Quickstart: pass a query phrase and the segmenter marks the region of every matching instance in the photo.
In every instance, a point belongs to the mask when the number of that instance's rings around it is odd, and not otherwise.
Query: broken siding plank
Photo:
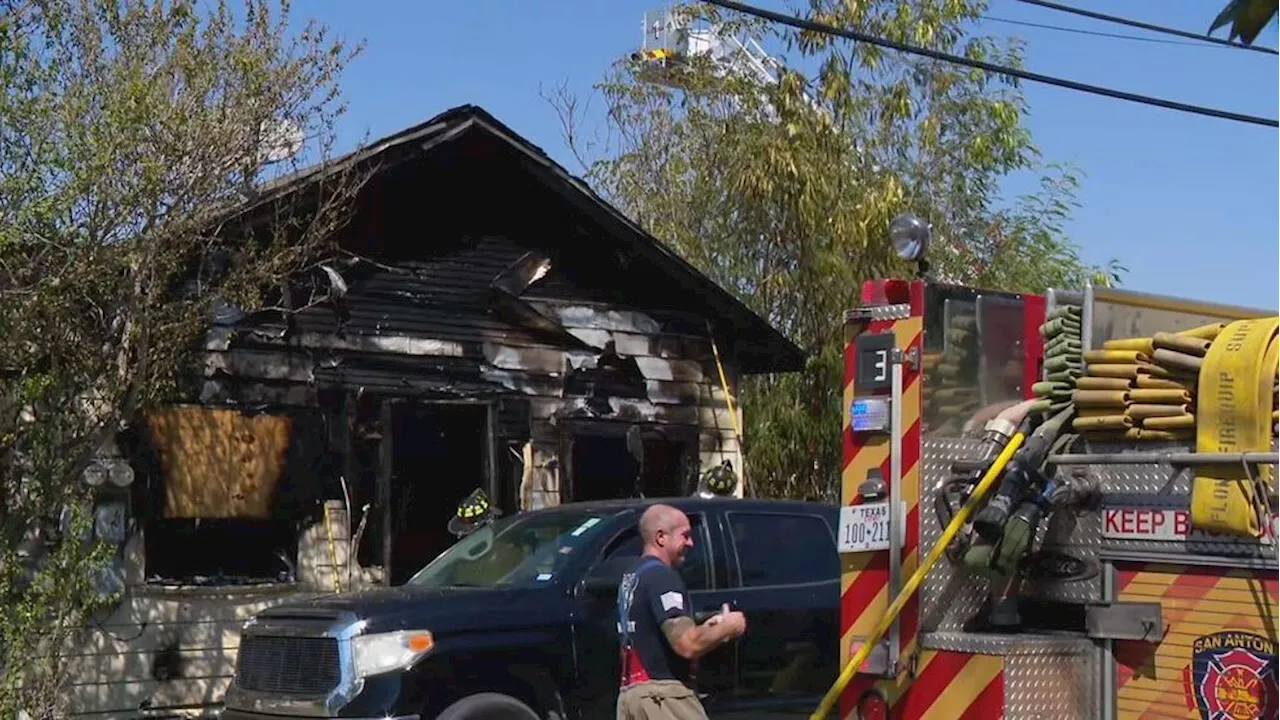
[[[623,310],[600,304],[583,304],[552,302],[531,298],[525,298],[545,314],[557,320],[563,325],[571,328],[634,332],[649,335],[661,334],[662,329],[661,324],[646,313],[630,310]]]
[[[626,422],[630,421],[655,422],[696,427],[729,435],[734,432],[729,413],[725,409],[703,406],[675,405],[659,405],[638,401],[611,398],[610,402],[636,417],[631,419],[618,412],[611,416],[602,416],[595,418],[584,416],[580,419]],[[565,400],[552,398],[530,397],[531,411],[535,420],[546,420],[558,414],[564,414],[586,401],[582,397]]]
[[[552,343],[503,332],[475,331],[442,332],[438,327],[426,327],[419,333],[400,328],[394,336],[348,335],[350,339],[342,342],[321,343],[308,340],[320,334],[318,330],[308,329],[300,335],[283,336],[261,329],[240,334],[230,346],[239,352],[262,354],[262,359],[251,355],[220,360],[216,369],[233,374],[247,374],[266,379],[290,379],[307,382],[305,374],[313,364],[340,364],[365,356],[435,358],[463,361],[483,357],[494,363],[492,355],[501,347],[508,351],[498,363],[500,367],[518,368],[525,367],[517,358],[528,356],[528,368],[552,372],[564,372],[566,355],[573,355],[576,364],[595,358],[592,350],[567,349]],[[593,330],[569,329],[571,333],[599,350],[613,340],[617,352],[624,357],[649,358],[662,362],[691,362],[713,368],[709,346],[700,350],[695,339]],[[265,359],[278,353],[289,353],[304,358],[290,361],[295,367],[287,372],[281,369],[282,359],[270,360]],[[415,346],[449,346],[448,352],[419,351]],[[207,349],[221,350],[224,343],[212,343]],[[400,352],[395,344],[407,345],[410,351]],[[266,370],[257,366],[266,362]]]
[[[377,318],[362,317],[368,311],[358,306],[349,310],[350,320],[347,327],[359,328],[365,326],[381,332],[400,332],[414,334],[427,330],[471,336],[477,331],[505,339],[517,345],[546,346],[546,341],[527,329],[510,323],[484,307],[471,309],[379,308]],[[711,355],[709,338],[704,334],[689,334],[659,327],[656,322],[641,313],[633,312],[621,317],[644,318],[644,321],[630,322],[617,318],[607,327],[600,327],[599,323],[576,324],[572,321],[561,323],[569,332],[584,332],[583,339],[600,348],[611,336],[621,345],[624,339],[628,342],[638,342],[642,339],[662,339],[664,346],[675,346],[667,352],[683,355]],[[630,346],[629,354],[655,354],[654,349],[646,345]],[[555,322],[561,319],[553,314],[545,313]],[[309,319],[304,319],[298,327],[305,327]],[[326,328],[333,325],[326,320]]]
[[[539,348],[518,348],[485,342],[483,350],[486,360],[496,368],[507,370],[521,370],[533,373],[560,375],[569,372],[571,368],[594,362],[596,358],[590,353]],[[645,379],[701,383],[708,380],[701,364],[697,360],[679,359],[666,359],[635,355],[634,359]]]
[[[713,355],[709,339],[705,336],[694,336],[669,332],[665,332],[656,336],[657,346],[651,355],[663,358],[675,358],[698,359],[709,358]]]
[[[520,370],[545,374],[562,374],[568,370],[566,363],[567,357],[575,357],[575,363],[580,363],[593,356],[587,353],[573,352],[550,348],[519,348],[499,343],[485,342],[482,347],[483,356],[488,363],[496,368],[508,370]]]
[[[342,336],[318,332],[300,332],[281,339],[267,336],[257,338],[264,342],[283,346],[310,349],[337,350],[430,357],[434,356],[459,358],[467,355],[463,342],[427,337],[387,334],[362,334],[350,332]]]
[[[603,349],[608,342],[614,341],[616,352],[625,357],[649,357],[672,360],[705,360],[710,362],[713,354],[710,344],[706,338],[664,333],[655,334],[586,328],[578,328],[570,326],[566,329],[574,336],[595,347]]]
[[[654,380],[681,381],[700,383],[708,379],[701,364],[695,360],[681,359],[664,359],[648,357],[636,357],[636,362],[645,378]]]
[[[590,346],[603,349],[610,342],[615,342],[615,350],[619,355],[630,356],[638,353],[647,354],[649,349],[647,343],[640,347],[635,343],[629,343],[624,347],[612,333],[605,330],[574,328],[570,327],[566,330],[572,335]]]
[[[493,314],[485,307],[467,309],[398,307],[381,305],[374,309],[353,300],[343,307],[348,319],[346,326],[348,332],[364,334],[385,334],[432,337],[462,341],[472,341],[483,338],[520,347],[559,347],[553,343],[540,339],[529,330],[510,323]],[[710,344],[705,336],[693,336],[663,331],[651,332],[653,323],[640,323],[645,327],[631,327],[624,323],[615,323],[616,328],[582,327],[566,323],[566,329],[588,343],[600,349],[611,339],[617,343],[618,351],[624,355],[681,356],[694,357],[711,355]],[[338,328],[330,310],[324,309],[315,314],[300,314],[294,318],[294,329],[304,332],[332,333]],[[260,332],[283,334],[284,326],[280,321],[259,325]]]
[[[362,302],[357,299],[343,306],[345,317],[343,324],[344,330],[366,334],[385,333],[411,335],[435,335],[456,339],[473,340],[484,333],[508,337],[517,342],[533,343],[537,340],[529,331],[509,323],[488,310],[487,305],[447,307],[429,307],[417,305]],[[333,334],[338,328],[338,320],[331,310],[323,309],[319,311],[293,316],[294,326],[299,330]],[[262,327],[283,328],[283,322],[275,320]]]
[[[314,383],[313,363],[293,353],[269,352],[259,352],[240,350],[205,353],[202,370],[205,376],[221,373],[226,375],[268,380],[286,380],[299,383]]]
[[[533,395],[554,398],[563,397],[564,377],[511,370],[490,369],[484,372],[485,379],[499,384],[511,391],[526,395]],[[699,383],[652,380],[646,380],[645,385],[649,400],[656,404],[705,404],[711,401],[711,394],[707,385]]]
[[[579,415],[574,411],[585,405],[585,398],[574,398],[567,400],[534,397],[530,399],[535,418],[549,418],[557,414],[567,420],[576,419],[622,422],[647,422],[697,427],[706,425],[714,428],[715,416],[710,408],[684,405],[658,405],[642,401],[610,398],[609,403],[613,411],[610,415],[595,417],[585,414]]]
[[[672,382],[652,380],[647,380],[645,384],[649,400],[656,404],[675,404],[680,405],[701,404],[707,393],[702,385],[689,382]]]
[[[561,322],[567,326],[592,327],[615,330],[627,330],[626,324],[632,324],[636,330],[645,334],[655,334],[662,332],[701,337],[706,337],[708,318],[703,314],[707,309],[701,306],[680,310],[669,308],[643,307],[618,301],[613,294],[603,298],[555,298],[539,295],[536,284],[521,297],[537,305],[550,315],[561,318]]]

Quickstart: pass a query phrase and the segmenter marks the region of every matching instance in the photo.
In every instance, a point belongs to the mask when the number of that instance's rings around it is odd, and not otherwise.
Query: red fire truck
[[[1275,489],[1270,473],[1275,461],[1276,313],[1093,286],[1034,294],[992,291],[920,279],[879,279],[863,285],[860,305],[846,315],[842,498],[839,543],[842,557],[841,650],[845,670],[813,717],[902,718],[1201,718],[1217,720],[1277,717],[1277,563]],[[897,223],[895,245],[904,259],[919,260],[927,243],[918,222]]]

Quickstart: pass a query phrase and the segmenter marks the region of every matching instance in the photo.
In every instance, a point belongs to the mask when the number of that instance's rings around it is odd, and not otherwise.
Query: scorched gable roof
[[[423,172],[440,172],[443,166],[417,162],[438,155],[446,155],[464,145],[474,148],[481,142],[485,151],[465,154],[467,164],[491,163],[497,173],[517,168],[563,201],[578,216],[576,224],[594,227],[592,243],[607,242],[626,258],[633,284],[638,287],[660,288],[664,301],[710,316],[716,336],[724,343],[723,352],[734,357],[744,373],[793,372],[802,368],[805,354],[777,329],[594,192],[583,180],[574,176],[547,155],[480,107],[464,104],[422,123],[368,144],[365,148],[275,181],[263,188],[258,202],[298,191],[330,174],[354,167],[369,169],[371,182],[397,168],[394,183],[407,182],[417,167]]]

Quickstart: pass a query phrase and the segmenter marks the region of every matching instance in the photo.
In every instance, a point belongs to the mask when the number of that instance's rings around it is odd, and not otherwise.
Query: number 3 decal
[[[859,392],[874,392],[889,389],[895,348],[895,337],[893,333],[865,333],[857,337],[855,351],[857,355],[855,379]]]
[[[874,377],[874,382],[885,382],[888,378],[888,350],[879,349],[875,351],[875,361],[874,365],[876,373]]]

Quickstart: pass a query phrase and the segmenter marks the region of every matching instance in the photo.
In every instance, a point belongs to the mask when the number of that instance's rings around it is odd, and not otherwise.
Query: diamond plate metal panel
[[[1100,483],[1102,493],[1136,493],[1189,496],[1191,481],[1193,474],[1189,468],[1176,468],[1163,464],[1156,463],[1140,465],[1097,465],[1081,466]],[[1194,451],[1194,447],[1179,443],[1166,443],[1146,442],[1139,446],[1134,443],[1104,443],[1087,441],[1083,443],[1085,453],[1116,453],[1140,451],[1146,453]]]
[[[1068,650],[1037,648],[1033,646],[1024,646],[1005,656],[1004,682],[1005,700],[1005,719],[1074,720],[1099,716],[1097,684],[1100,655],[1090,643],[1084,643],[1079,647]]]
[[[891,320],[904,319],[910,317],[910,304],[892,304],[888,305],[869,305],[845,311],[845,322],[856,322],[870,320]]]
[[[953,567],[949,559],[944,555],[926,576],[920,587],[920,632],[960,631],[966,622],[980,611],[987,595],[987,583],[984,579],[971,576],[961,568]],[[949,476],[951,464],[954,460],[979,455],[983,446],[979,440],[935,437],[927,437],[922,440],[920,535],[920,550],[923,555],[931,549],[943,530],[933,509],[933,494]]]
[[[1162,463],[1128,465],[1098,465],[1080,466],[1097,481],[1102,492],[1104,506],[1120,508],[1146,508],[1189,511],[1191,486],[1195,469],[1188,467],[1175,467]],[[1103,528],[1099,525],[1099,535],[1104,555],[1146,555],[1154,558],[1163,557],[1176,561],[1192,556],[1206,556],[1269,561],[1272,565],[1276,563],[1276,548],[1269,543],[1228,536],[1210,535],[1193,531],[1185,541],[1109,538],[1101,538]],[[1138,452],[1148,453],[1193,451],[1194,447],[1184,443],[1143,443],[1140,448],[1130,444],[1090,442],[1084,451],[1091,453],[1111,453]]]
[[[1092,650],[1093,642],[1084,637],[1064,635],[1010,634],[949,632],[941,631],[921,634],[920,639],[921,646],[928,649],[995,655],[1027,654],[1032,655],[1073,655],[1078,657]]]
[[[921,631],[926,632],[943,632],[958,631],[981,610],[987,595],[987,581],[966,572],[944,556],[926,577],[921,586]],[[941,535],[943,529],[933,509],[933,493],[949,477],[951,464],[954,460],[979,455],[983,447],[979,440],[935,437],[925,437],[922,443],[920,542],[921,552],[926,554]],[[1082,560],[1097,570],[1099,561],[1101,517],[1097,512],[1079,513],[1059,510],[1039,526],[1037,548],[1044,550],[1056,550]],[[1092,577],[1077,582],[1066,582],[1047,580],[1025,581],[1020,592],[1026,596],[1066,602],[1093,602],[1102,600],[1101,572],[1095,572]]]
[[[1009,719],[1068,720],[1098,717],[1101,651],[1085,638],[1048,635],[989,635],[970,633],[939,632],[921,635],[922,648],[1002,656],[1004,660],[1003,678],[1005,701],[1005,718]]]

